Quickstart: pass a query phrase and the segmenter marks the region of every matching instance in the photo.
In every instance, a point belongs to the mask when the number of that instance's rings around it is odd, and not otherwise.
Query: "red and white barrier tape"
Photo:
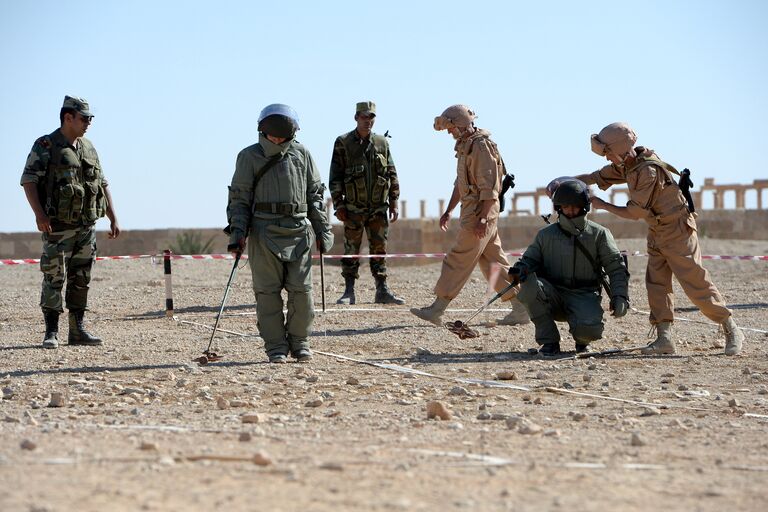
[[[363,258],[443,258],[447,253],[398,253],[394,254],[375,255],[365,254],[350,255],[330,254],[322,255],[326,259]],[[731,260],[754,261],[768,261],[768,255],[703,255],[702,260]],[[232,260],[233,256],[229,254],[180,255],[172,254],[171,259],[177,260],[181,259],[192,260]],[[112,256],[100,256],[95,259],[99,260],[123,260],[153,258],[160,260],[164,255],[134,255]],[[1,259],[0,266],[6,266],[32,264],[39,264],[40,259]],[[524,253],[518,252],[507,252],[508,256],[520,257]],[[635,252],[627,254],[631,256],[647,257],[644,253]],[[319,259],[320,255],[314,254],[313,259]],[[247,255],[243,255],[241,259],[247,259]]]

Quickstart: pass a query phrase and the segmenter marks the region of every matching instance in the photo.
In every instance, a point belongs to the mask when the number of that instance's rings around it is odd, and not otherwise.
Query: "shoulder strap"
[[[285,155],[279,153],[269,159],[265,165],[257,172],[254,178],[253,185],[254,190],[257,185],[264,175]]]
[[[45,212],[48,216],[52,216],[56,213],[52,203],[53,192],[55,187],[55,178],[54,173],[50,172],[50,165],[52,141],[50,135],[46,135],[37,140],[48,150],[48,158],[45,163],[46,169],[46,193],[45,204],[42,205]]]
[[[598,276],[600,281],[609,298],[611,294],[610,288],[604,270],[591,255],[578,238],[578,237],[567,232],[558,222],[557,226],[563,233],[572,238],[576,246],[587,259],[593,267]]]

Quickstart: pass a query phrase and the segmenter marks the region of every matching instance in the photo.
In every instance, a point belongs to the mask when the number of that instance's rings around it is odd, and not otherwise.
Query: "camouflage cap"
[[[362,102],[358,102],[356,105],[356,115],[361,113],[367,115],[376,115],[376,106],[374,102],[370,101],[366,101]]]
[[[73,109],[82,115],[86,117],[93,117],[93,114],[89,110],[89,105],[87,101],[83,98],[66,95],[63,103],[62,108],[69,108]]]

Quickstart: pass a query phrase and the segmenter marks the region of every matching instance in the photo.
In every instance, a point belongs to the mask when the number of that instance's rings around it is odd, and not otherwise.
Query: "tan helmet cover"
[[[450,128],[453,126],[464,128],[470,127],[477,116],[468,106],[460,104],[449,106],[440,116],[436,117],[433,125],[435,130],[439,131]]]
[[[591,148],[593,152],[601,156],[605,156],[607,151],[609,150],[616,155],[622,157],[631,151],[638,138],[632,128],[626,123],[617,122],[612,123],[605,127],[597,134],[591,134]]]

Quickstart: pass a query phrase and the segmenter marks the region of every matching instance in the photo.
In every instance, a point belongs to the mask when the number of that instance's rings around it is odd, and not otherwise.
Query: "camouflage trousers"
[[[360,214],[350,212],[349,217],[344,223],[344,254],[359,254],[362,242],[363,232],[365,231],[369,245],[369,254],[386,254],[386,246],[389,223],[386,213]],[[342,276],[347,277],[359,278],[359,258],[343,258],[341,263],[342,269]],[[370,267],[373,277],[387,278],[386,258],[370,258]]]
[[[42,234],[43,248],[40,264],[43,277],[40,305],[42,309],[63,312],[62,297],[62,291],[66,277],[67,285],[65,299],[67,310],[85,310],[87,306],[87,299],[92,267],[96,257],[96,238],[95,225]]]

